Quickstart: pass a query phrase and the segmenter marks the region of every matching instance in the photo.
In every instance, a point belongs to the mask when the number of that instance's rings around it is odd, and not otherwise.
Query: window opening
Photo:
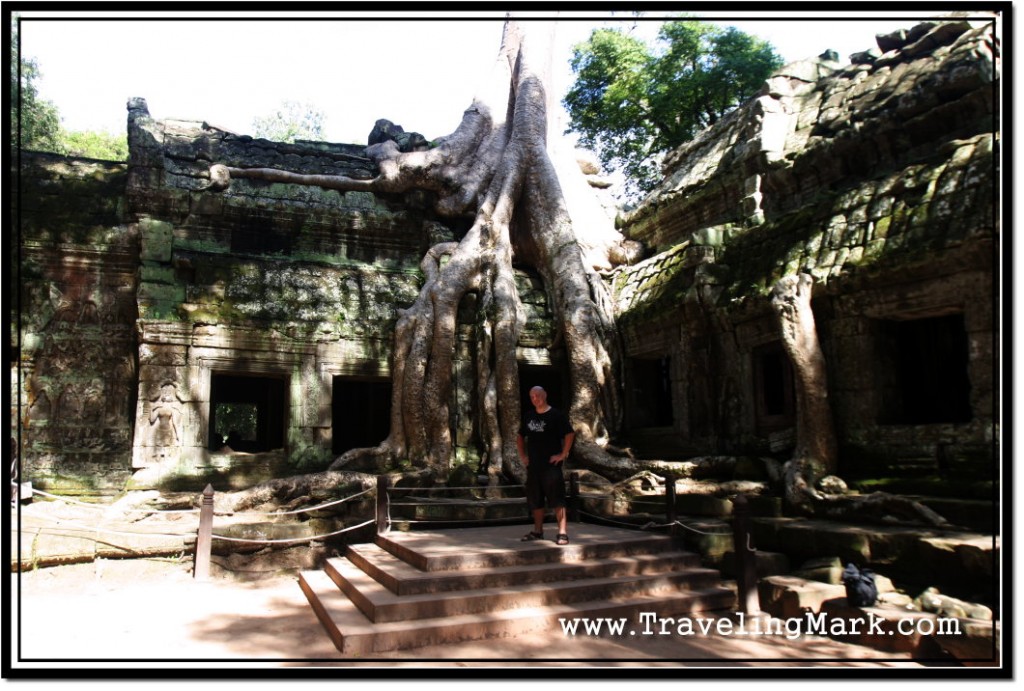
[[[341,376],[334,376],[332,384],[332,454],[339,455],[351,449],[376,446],[388,436],[390,428],[392,386],[389,379],[357,379]]]
[[[660,427],[671,426],[674,421],[671,384],[671,357],[665,356],[657,358],[636,358],[631,361],[632,367],[632,425],[636,427]]]
[[[226,447],[233,452],[257,453],[283,448],[285,439],[286,383],[282,378],[213,373],[211,377],[211,389],[209,435],[209,449],[217,451]]]
[[[535,386],[541,386],[547,393],[547,400],[550,405],[568,413],[568,408],[571,403],[566,393],[567,389],[560,368],[552,366],[521,365],[519,367],[519,381],[521,408],[524,412],[530,409],[532,405],[529,396],[529,390]]]
[[[965,423],[971,420],[968,341],[963,314],[901,321],[881,321],[879,331],[878,376],[881,395],[880,424],[907,424]]]
[[[755,407],[756,425],[760,433],[772,432],[792,427],[795,423],[795,410],[792,366],[781,342],[774,342],[757,348],[753,351]]]

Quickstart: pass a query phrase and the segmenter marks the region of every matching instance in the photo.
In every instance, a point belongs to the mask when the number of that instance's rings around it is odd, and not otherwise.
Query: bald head
[[[544,388],[540,386],[533,386],[530,390],[529,394],[531,403],[532,403],[538,412],[544,412],[548,409],[547,398],[547,394]]]

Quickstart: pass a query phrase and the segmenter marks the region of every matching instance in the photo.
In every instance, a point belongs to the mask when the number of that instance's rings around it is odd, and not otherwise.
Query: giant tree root
[[[840,521],[850,521],[889,524],[896,523],[914,523],[941,528],[954,528],[944,517],[921,503],[902,496],[881,492],[875,492],[869,495],[834,495],[818,492],[805,474],[810,465],[807,460],[795,458],[786,463],[783,469],[786,501],[794,508],[811,516]]]

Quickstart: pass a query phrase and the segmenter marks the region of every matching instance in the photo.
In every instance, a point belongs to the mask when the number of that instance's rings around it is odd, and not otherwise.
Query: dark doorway
[[[795,423],[795,409],[792,366],[781,342],[774,342],[756,348],[753,352],[753,365],[756,427],[759,433],[763,434],[792,427]]]
[[[641,428],[648,427],[670,427],[674,421],[671,382],[671,359],[667,356],[655,358],[635,358],[630,361],[632,398],[630,420],[633,427]]]
[[[334,376],[332,387],[332,451],[335,456],[351,449],[376,446],[386,438],[390,430],[390,420],[392,387],[389,379],[368,379]]]
[[[232,451],[254,453],[284,448],[287,403],[286,394],[286,380],[280,377],[221,374],[213,373],[211,377],[211,389],[209,435],[209,445],[212,450],[219,450],[226,444]]]
[[[879,419],[880,424],[911,424],[962,423],[972,420],[968,366],[968,340],[962,314],[914,320],[879,322],[878,376],[881,392],[881,407]]]
[[[558,408],[564,412],[568,412],[568,407],[571,403],[565,378],[560,369],[552,366],[519,365],[519,382],[521,405],[523,411],[528,410],[531,405],[529,394],[530,389],[537,385],[543,387],[548,394],[547,399],[550,406]]]

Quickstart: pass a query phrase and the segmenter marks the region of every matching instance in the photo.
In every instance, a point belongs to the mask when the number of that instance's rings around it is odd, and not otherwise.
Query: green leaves
[[[253,119],[254,136],[264,138],[272,141],[293,143],[297,140],[322,141],[324,137],[323,128],[325,114],[311,104],[284,100],[274,112],[265,116],[258,116]]]
[[[62,131],[61,140],[64,155],[114,161],[126,161],[128,156],[127,134],[117,135],[103,131]]]
[[[38,63],[32,58],[19,57],[17,25],[12,23],[10,98],[10,113],[12,126],[11,141],[12,150],[19,148],[38,151],[45,151],[70,156],[119,161],[126,161],[128,157],[127,135],[123,133],[119,135],[97,131],[68,131],[63,128],[59,110],[55,104],[39,95],[38,83],[41,73]]]
[[[21,148],[62,153],[60,137],[61,131],[60,116],[57,108],[52,102],[42,99],[38,93],[37,83],[40,73],[37,63],[31,59],[19,59],[16,45],[12,44],[11,100],[12,146]]]
[[[659,157],[682,144],[754,95],[763,82],[782,62],[770,44],[731,27],[723,28],[692,19],[664,23],[653,46],[615,29],[596,29],[587,42],[575,46],[571,63],[576,79],[563,101],[571,117],[569,131],[577,133],[582,144],[596,150],[606,168],[620,169],[627,177],[627,197],[636,198],[653,187],[660,178]]]

